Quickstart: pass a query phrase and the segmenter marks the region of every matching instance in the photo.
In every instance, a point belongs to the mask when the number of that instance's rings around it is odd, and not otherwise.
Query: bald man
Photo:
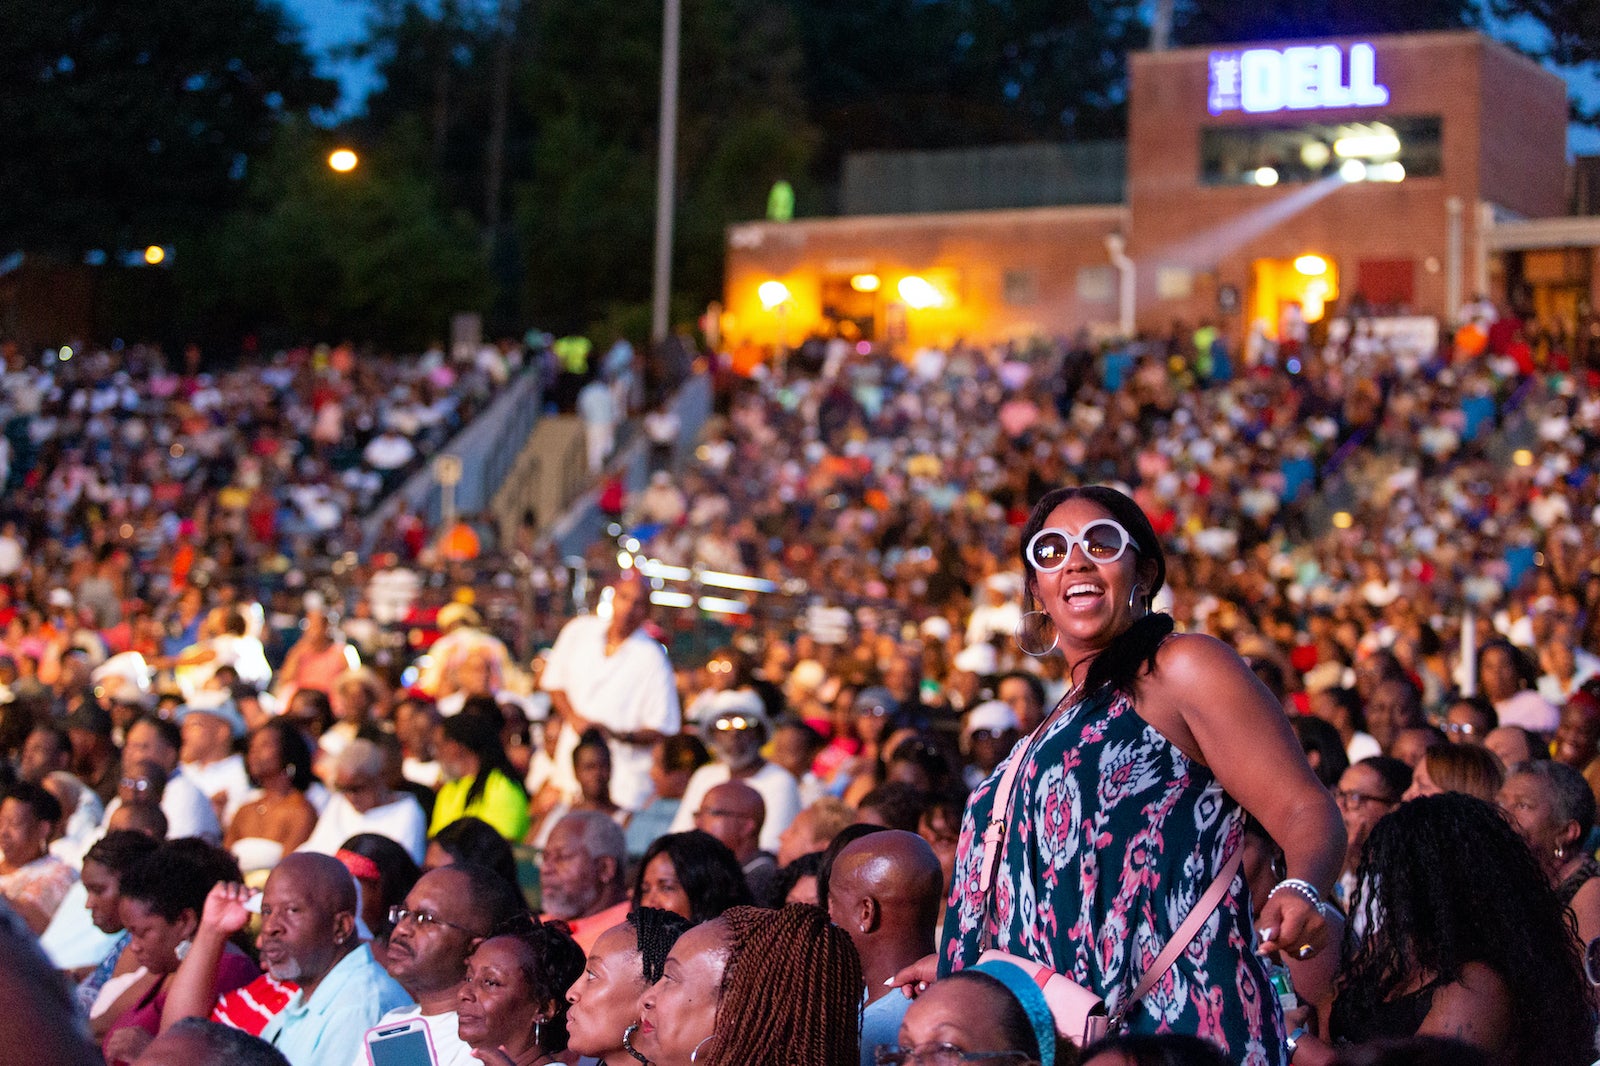
[[[301,852],[288,855],[271,872],[260,900],[261,928],[258,940],[262,965],[275,980],[300,985],[286,1007],[268,1022],[261,1037],[279,1050],[292,1066],[333,1066],[354,1061],[362,1048],[363,1034],[388,1011],[411,1002],[411,997],[375,960],[368,945],[357,936],[358,892],[354,878],[339,860],[323,854]],[[208,896],[199,927],[173,983],[163,1021],[186,1016],[203,1016],[210,1011],[215,969],[228,938],[248,924],[251,893],[244,885],[218,884]]]
[[[867,1002],[862,1016],[861,1066],[872,1066],[879,1044],[895,1045],[909,1000],[883,985],[886,979],[935,950],[935,932],[944,885],[942,870],[932,847],[915,833],[891,830],[876,832],[847,844],[837,855],[831,871],[826,904],[833,922],[848,932],[861,959]]]
[[[760,849],[759,838],[765,818],[765,801],[760,793],[742,781],[732,780],[715,786],[707,791],[694,815],[694,827],[710,834],[728,846],[740,863],[754,899],[763,904],[769,901],[777,871],[775,856]]]

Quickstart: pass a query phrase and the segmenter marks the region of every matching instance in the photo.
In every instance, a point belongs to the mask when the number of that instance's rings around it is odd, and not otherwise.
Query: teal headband
[[[995,979],[1004,985],[1022,1007],[1033,1030],[1039,1049],[1041,1066],[1055,1066],[1056,1030],[1053,1017],[1042,991],[1023,969],[1010,962],[992,960],[975,965],[972,969]]]

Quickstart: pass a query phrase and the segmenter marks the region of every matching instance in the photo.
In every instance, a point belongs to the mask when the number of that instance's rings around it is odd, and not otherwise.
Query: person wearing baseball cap
[[[989,700],[978,705],[968,714],[962,728],[961,749],[968,762],[963,772],[968,789],[974,788],[989,776],[1015,744],[1020,735],[1020,724],[1015,710],[1002,700]]]
[[[243,756],[235,751],[236,744],[247,732],[245,721],[234,700],[223,690],[202,690],[178,709],[175,719],[182,733],[181,766],[184,773],[211,801],[222,824],[226,825],[251,788]]]

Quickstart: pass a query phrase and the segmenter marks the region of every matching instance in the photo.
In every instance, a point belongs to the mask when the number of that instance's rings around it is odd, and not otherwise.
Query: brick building
[[[1378,312],[1450,316],[1480,292],[1503,298],[1515,287],[1543,313],[1575,316],[1598,296],[1592,219],[1564,219],[1569,201],[1566,88],[1558,76],[1476,32],[1463,31],[1136,53],[1130,60],[1129,124],[1120,201],[1104,196],[1105,174],[1075,185],[1052,179],[1083,164],[1083,154],[994,159],[981,152],[926,154],[924,172],[959,174],[970,195],[930,195],[916,168],[870,167],[868,196],[847,165],[844,204],[864,203],[879,212],[904,201],[907,211],[736,225],[728,230],[725,331],[730,340],[793,343],[815,329],[920,343],[1093,329],[1107,334],[1213,320],[1237,338],[1254,326],[1271,335],[1360,301]],[[1041,206],[1026,193],[1047,170],[1058,206]],[[1007,180],[1017,188],[1012,206],[1005,206]]]

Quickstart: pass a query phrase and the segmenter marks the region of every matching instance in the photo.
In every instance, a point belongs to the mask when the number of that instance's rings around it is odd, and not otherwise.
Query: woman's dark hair
[[[1376,1040],[1338,1050],[1335,1066],[1490,1066],[1492,1060],[1484,1049],[1460,1040],[1437,1036],[1413,1036],[1408,1038]]]
[[[711,757],[704,743],[697,737],[691,734],[675,734],[665,738],[662,742],[662,760],[664,768],[669,772],[691,772],[710,762]]]
[[[335,720],[330,697],[326,691],[320,689],[302,688],[297,691],[291,702],[300,701],[309,707],[311,714],[306,719],[296,714],[295,719],[310,727],[315,735],[320,736],[333,726]]]
[[[1035,1062],[1043,1061],[1038,1037],[1024,1007],[1006,985],[991,975],[978,970],[967,969],[957,971],[947,976],[943,981],[965,983],[983,989],[999,1008],[992,1018],[998,1025],[1006,1046],[992,1050],[1020,1052]],[[974,1001],[968,1001],[976,1012],[981,1007]]]
[[[494,828],[479,818],[468,816],[449,823],[431,839],[451,856],[452,861],[471,863],[491,869],[513,885],[518,883],[515,857],[510,843]]]
[[[1520,763],[1508,771],[1507,778],[1525,776],[1541,780],[1552,797],[1552,814],[1558,822],[1576,822],[1579,830],[1577,840],[1581,847],[1596,823],[1597,807],[1595,797],[1582,774],[1570,766],[1550,760]]]
[[[1346,749],[1336,728],[1322,719],[1308,715],[1291,717],[1290,723],[1308,757],[1314,752],[1319,756],[1313,769],[1325,788],[1333,789],[1349,765]]]
[[[703,1057],[708,1066],[748,1066],[755,1063],[784,1063],[793,1066],[839,1066],[859,1060],[860,1010],[863,980],[859,957],[848,934],[829,920],[827,912],[819,907],[797,903],[778,910],[737,906],[722,916],[728,930],[728,958],[719,995],[715,1030]]]
[[[304,793],[309,789],[315,780],[312,770],[312,756],[310,747],[300,730],[287,720],[280,718],[271,718],[258,727],[258,732],[269,732],[276,738],[281,759],[289,774],[292,786],[298,791]]]
[[[1482,689],[1482,671],[1485,658],[1491,650],[1500,650],[1508,656],[1518,677],[1519,691],[1536,688],[1538,671],[1532,659],[1527,653],[1505,638],[1495,638],[1485,642],[1479,650],[1474,668],[1474,676]]]
[[[1100,1053],[1112,1053],[1120,1056],[1122,1061],[1137,1066],[1227,1066],[1231,1061],[1215,1044],[1193,1035],[1173,1033],[1117,1035],[1105,1037],[1083,1049],[1080,1061],[1086,1062]]]
[[[470,806],[481,797],[490,776],[498,769],[515,788],[521,789],[517,773],[510,763],[501,739],[502,718],[496,705],[496,714],[493,720],[481,715],[461,713],[442,721],[441,730],[445,738],[463,746],[479,760],[479,768],[465,796],[465,805]]]
[[[1351,728],[1354,732],[1365,732],[1367,728],[1366,718],[1362,701],[1359,692],[1353,687],[1334,686],[1324,691],[1324,695],[1345,711]]]
[[[7,788],[0,796],[0,804],[9,799],[15,801],[28,809],[32,818],[39,822],[54,824],[60,821],[63,813],[59,800],[46,789],[39,785],[25,781],[18,781]]]
[[[583,949],[575,942],[564,921],[537,922],[529,928],[510,935],[526,946],[534,961],[530,966],[525,959],[520,968],[536,1005],[552,1004],[555,1009],[539,1028],[540,1047],[546,1052],[558,1053],[566,1050],[568,1041],[566,992],[584,971],[586,960]]]
[[[612,762],[610,749],[599,728],[590,728],[580,735],[572,754],[572,765],[576,768],[579,753],[584,750],[594,750],[604,753],[607,763]]]
[[[1377,755],[1361,760],[1354,765],[1368,767],[1379,775],[1390,794],[1387,798],[1398,802],[1404,793],[1410,786],[1412,778],[1412,769],[1402,761],[1389,756]]]
[[[223,880],[240,880],[236,863],[230,870],[212,854],[220,851],[195,838],[162,843],[121,876],[118,889],[123,898],[137,900],[167,922],[176,922],[187,909],[198,919],[204,908],[206,898],[213,886]]]
[[[1069,499],[1084,498],[1103,508],[1126,529],[1133,541],[1131,547],[1139,561],[1149,560],[1155,564],[1155,576],[1143,593],[1151,601],[1164,585],[1167,567],[1162,546],[1146,515],[1134,500],[1110,486],[1061,487],[1046,493],[1034,507],[1021,533],[1021,550],[1024,574],[1024,611],[1039,611],[1037,577],[1026,557],[1026,547],[1034,535],[1045,526],[1051,513]],[[1130,693],[1139,675],[1153,670],[1160,645],[1175,630],[1171,615],[1148,612],[1131,624],[1128,630],[1093,659],[1081,691],[1088,693],[1109,685],[1119,692]]]
[[[888,759],[885,772],[896,763],[908,763],[919,769],[929,782],[928,792],[944,791],[950,784],[952,773],[949,761],[933,740],[925,735],[910,736],[896,746],[892,756]]]
[[[374,833],[360,833],[349,838],[340,846],[340,850],[346,850],[370,859],[378,867],[382,922],[387,926],[389,907],[401,904],[422,873],[405,848],[388,837]],[[378,937],[385,937],[390,930],[386,927],[382,929],[375,928],[371,931]]]
[[[635,878],[632,897],[633,905],[638,908],[642,899],[645,869],[656,856],[665,854],[672,863],[677,880],[689,901],[691,911],[690,922],[697,924],[719,917],[731,907],[751,904],[752,896],[742,870],[733,852],[718,839],[700,829],[662,835],[649,846],[639,864]]]
[[[1431,975],[1434,988],[1458,981],[1470,962],[1488,966],[1509,988],[1516,1046],[1511,1062],[1579,1066],[1589,1061],[1594,1029],[1581,962],[1581,950],[1573,920],[1526,844],[1496,807],[1461,793],[1442,793],[1405,802],[1375,824],[1362,852],[1351,913],[1366,916],[1363,935],[1347,933],[1346,968],[1338,982],[1339,1013],[1361,1018],[1373,1016],[1392,995],[1422,975]]]
[[[858,802],[858,813],[870,810],[876,812],[885,827],[892,829],[916,832],[922,814],[928,803],[930,794],[903,783],[889,782],[873,789]]]
[[[637,950],[640,954],[643,980],[647,987],[660,979],[667,956],[679,937],[694,924],[676,913],[657,908],[636,906],[625,919],[635,932]]]
[[[111,830],[85,853],[84,861],[97,863],[120,878],[159,847],[159,843],[147,834],[131,830]]]
[[[767,906],[778,907],[786,905],[787,897],[801,880],[808,876],[816,878],[821,870],[823,855],[821,851],[807,853],[797,858],[779,870],[773,879],[770,898],[764,902]],[[819,905],[826,902],[819,897]]]

